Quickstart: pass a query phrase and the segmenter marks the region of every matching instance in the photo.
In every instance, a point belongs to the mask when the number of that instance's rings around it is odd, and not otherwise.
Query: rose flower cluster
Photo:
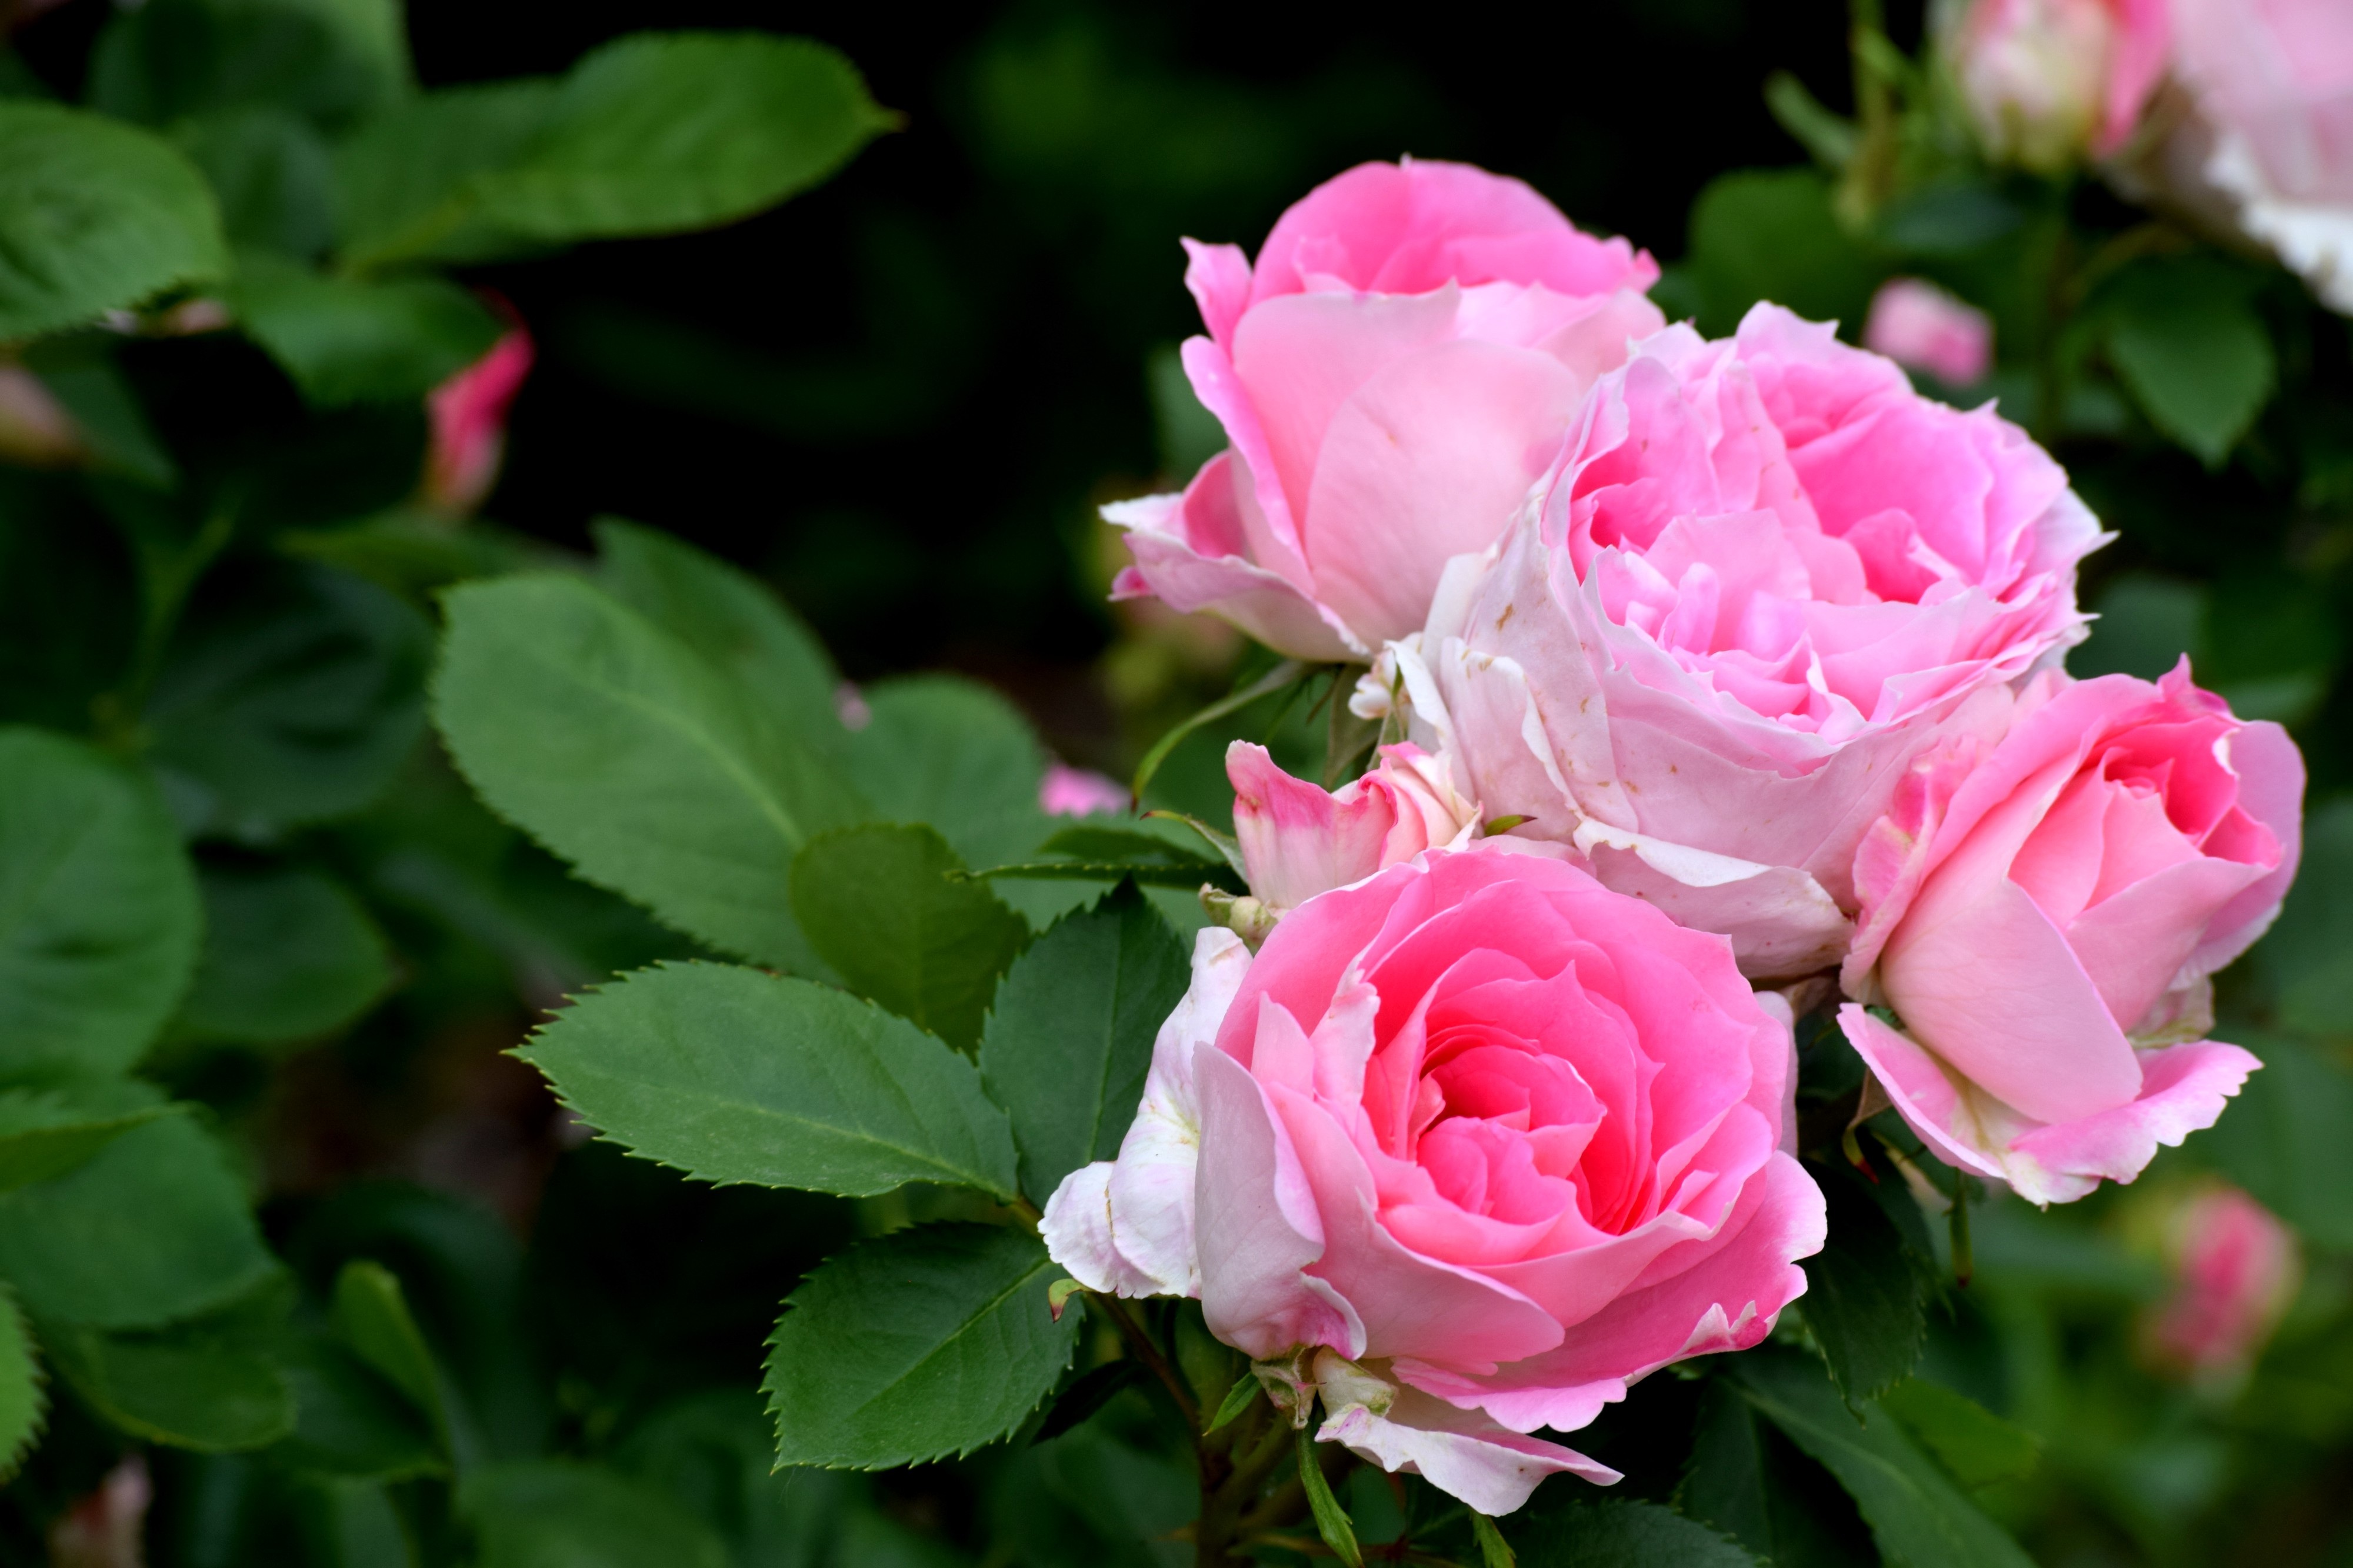
[[[1390,739],[1366,776],[1331,794],[1237,743],[1228,760],[1254,918],[1199,933],[1190,991],[1159,1033],[1145,1098],[1117,1157],[1070,1175],[1044,1216],[1052,1256],[1093,1290],[1198,1296],[1211,1332],[1249,1354],[1275,1402],[1376,1464],[1414,1471],[1486,1514],[1515,1509],[1546,1473],[1613,1474],[1536,1432],[1577,1429],[1646,1373],[1689,1356],[1755,1345],[1806,1285],[1800,1262],[1824,1243],[1825,1200],[1795,1155],[1793,1013],[1845,995],[1836,1019],[1872,1076],[1865,1110],[1892,1105],[1940,1160],[2042,1204],[2073,1200],[2213,1121],[2257,1061],[2210,1035],[2210,975],[2249,946],[2276,913],[2296,864],[2303,766],[2277,725],[2242,721],[2190,678],[2068,679],[2062,656],[2086,634],[2074,572],[2105,537],[2053,459],[1988,405],[1968,413],[1920,395],[1897,365],[1767,303],[1718,342],[1662,319],[1649,256],[1581,233],[1525,185],[1455,164],[1358,167],[1287,212],[1258,256],[1194,245],[1188,279],[1207,325],[1183,363],[1230,442],[1182,492],[1112,508],[1135,559],[1116,591],[1219,615],[1295,658],[1368,664],[1350,705]]]

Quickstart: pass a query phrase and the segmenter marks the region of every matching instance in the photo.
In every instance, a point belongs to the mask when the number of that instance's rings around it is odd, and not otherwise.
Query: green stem
[[[1308,675],[1313,667],[1302,660],[1287,658],[1247,687],[1198,711],[1163,735],[1145,754],[1132,781],[1132,795],[1140,803],[1150,782],[1175,747],[1187,736],[1203,725],[1228,715]]]
[[[121,684],[93,700],[93,717],[101,742],[117,751],[134,751],[141,742],[139,717],[162,667],[164,658],[194,587],[234,535],[237,502],[226,497],[217,502],[193,537],[174,549],[134,535],[133,547],[140,567],[142,615],[136,642]]]

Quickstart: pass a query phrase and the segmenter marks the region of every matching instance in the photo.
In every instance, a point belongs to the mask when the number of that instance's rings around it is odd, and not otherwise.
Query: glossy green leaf
[[[937,833],[928,827],[878,824],[834,830],[812,839],[793,862],[791,889],[795,914],[818,952],[852,989],[963,1050],[975,1045],[997,982],[1029,936],[1027,923],[978,880],[951,879],[965,868]]]
[[[1829,1234],[1823,1249],[1806,1262],[1807,1289],[1800,1310],[1845,1397],[1852,1403],[1874,1398],[1908,1375],[1919,1358],[1926,1326],[1916,1275],[1903,1237],[1858,1174],[1845,1166],[1816,1162],[1810,1166],[1829,1205]]]
[[[196,622],[173,652],[147,708],[146,721],[154,740],[151,754],[181,816],[197,828],[257,838],[274,837],[285,828],[353,813],[377,797],[413,752],[424,731],[424,677],[430,658],[431,629],[417,610],[382,589],[338,572],[297,568]]]
[[[1831,182],[1816,170],[1796,169],[1736,171],[1718,176],[1703,190],[1692,207],[1686,269],[1700,296],[1699,327],[1711,334],[1730,333],[1753,303],[1772,300],[1810,320],[1838,320],[1856,331],[1884,265],[1849,237],[1831,212]]]
[[[1832,1384],[1811,1359],[1794,1352],[1757,1350],[1732,1359],[1730,1373],[1751,1405],[1802,1450],[1831,1471],[1852,1498],[1886,1558],[1916,1568],[2031,1568],[2031,1561],[2007,1533],[1977,1508],[1947,1471],[1918,1447],[1893,1415],[1871,1406],[1860,1421],[1843,1406]]]
[[[1974,1489],[2025,1478],[2034,1470],[2042,1451],[2039,1438],[1998,1416],[1963,1394],[1922,1378],[1909,1378],[1894,1385],[1879,1398],[1879,1408],[1891,1414],[1965,1486]]]
[[[448,280],[427,277],[371,281],[320,274],[298,264],[250,252],[242,257],[229,299],[242,328],[274,357],[312,405],[330,407],[363,402],[412,403],[488,351],[503,331],[499,320],[478,298]]]
[[[1058,1325],[1048,1310],[1047,1289],[1060,1272],[1035,1235],[1022,1229],[959,1224],[902,1230],[859,1245],[829,1260],[793,1293],[771,1339],[765,1385],[777,1426],[778,1464],[881,1468],[969,1452],[1011,1431],[1049,1393],[1074,1353],[1082,1315],[1068,1312]]]
[[[269,251],[308,260],[322,255],[332,240],[332,167],[326,140],[310,124],[293,113],[269,106],[253,105],[218,110],[186,121],[174,128],[174,139],[203,172],[216,197],[227,237],[233,246]]]
[[[1546,1514],[1542,1529],[1512,1532],[1521,1568],[1756,1568],[1755,1557],[1704,1525],[1657,1504],[1630,1500],[1577,1503]]]
[[[120,1330],[153,1327],[220,1307],[260,1283],[275,1267],[254,1223],[246,1189],[217,1143],[185,1116],[171,1116],[123,1132],[77,1168],[62,1176],[0,1196],[0,1271],[36,1319]]]
[[[490,1466],[466,1476],[456,1491],[457,1512],[470,1526],[478,1544],[477,1568],[730,1568],[732,1559],[723,1542],[673,1500],[607,1467],[567,1459],[540,1459]]]
[[[394,100],[412,86],[400,0],[149,0],[118,14],[99,42],[91,61],[90,93],[93,106],[113,115],[160,126],[223,107],[268,106],[332,125]]]
[[[447,595],[448,632],[434,688],[436,717],[458,766],[487,803],[598,884],[640,901],[668,923],[724,951],[790,971],[822,972],[794,919],[787,889],[791,860],[812,834],[868,815],[813,752],[781,734],[744,685],[681,640],[584,582],[550,574],[463,584]]]
[[[835,701],[842,679],[813,631],[765,584],[673,536],[609,517],[594,525],[599,551],[598,584],[605,591],[691,646],[717,667],[734,674],[791,738],[831,756],[846,749],[849,734],[839,717]]]
[[[109,1422],[137,1438],[206,1452],[230,1452],[268,1447],[290,1434],[296,1423],[292,1386],[276,1360],[262,1349],[203,1324],[148,1334],[111,1333],[90,1326],[43,1324],[43,1340],[59,1371],[83,1399]]]
[[[997,991],[978,1058],[991,1096],[1008,1111],[1019,1156],[1023,1191],[1041,1205],[1070,1171],[1115,1154],[1136,1110],[1156,1033],[1187,989],[1189,969],[1184,945],[1132,884],[1122,886],[1090,909],[1064,916],[1017,959]]]
[[[201,1038],[273,1044],[315,1037],[339,1029],[363,1015],[390,986],[394,974],[385,940],[356,898],[333,878],[294,866],[253,869],[211,867],[200,873],[206,912],[206,938],[195,976],[176,1023],[178,1032]]]
[[[1008,1197],[1017,1190],[1013,1143],[1003,1114],[983,1094],[977,1068],[902,1018],[826,986],[726,965],[691,963],[638,971],[582,998],[533,1036],[519,1054],[545,1073],[565,1102],[617,1142],[710,1182],[742,1182],[864,1196],[915,1181],[963,1185]]]
[[[0,1479],[12,1479],[41,1434],[48,1410],[48,1394],[30,1331],[11,1293],[0,1286]]]
[[[348,159],[345,256],[363,267],[426,259],[479,260],[582,240],[707,227],[744,218],[825,179],[892,121],[870,100],[854,68],[835,51],[807,40],[757,34],[638,34],[613,41],[583,58],[560,83],[504,84],[488,93],[432,95],[365,132]],[[431,151],[417,176],[389,174],[405,137],[420,137]],[[480,140],[469,150],[452,121],[461,119]]]
[[[2146,259],[2125,273],[2105,297],[2107,355],[2157,428],[2213,468],[2219,466],[2271,396],[2276,382],[2276,363],[2269,334],[2249,299],[2253,281],[2245,271],[2208,256]]]
[[[0,728],[0,1075],[108,1073],[128,1068],[143,1053],[186,986],[196,954],[199,921],[195,880],[171,819],[149,782],[83,744],[37,730]]]
[[[0,1194],[49,1180],[77,1168],[121,1134],[171,1112],[156,1090],[133,1079],[86,1079],[70,1081],[59,1087],[0,1090]]]
[[[0,99],[0,342],[82,325],[109,310],[136,306],[174,287],[218,279],[228,268],[217,206],[201,174],[185,156],[152,133],[99,115],[21,99]]]

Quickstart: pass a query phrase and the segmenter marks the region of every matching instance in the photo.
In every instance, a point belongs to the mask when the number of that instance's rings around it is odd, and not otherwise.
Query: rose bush
[[[1966,414],[1916,395],[1896,364],[1836,342],[1830,328],[1760,304],[1730,340],[1710,342],[1681,325],[1657,334],[1602,381],[1545,489],[1487,559],[1460,563],[1417,645],[1399,649],[1399,677],[1417,742],[1452,757],[1486,812],[1530,818],[1514,833],[1574,843],[1606,884],[1651,899],[1685,924],[1728,934],[1751,975],[1794,975],[1838,963],[1849,937],[1853,849],[1914,755],[1949,732],[1996,733],[2009,705],[2005,686],[2082,636],[2073,566],[2105,537],[2051,458],[1989,407]]]
[[[1664,319],[1642,295],[1660,274],[1646,252],[1583,234],[1526,184],[1456,163],[1364,164],[1320,186],[1282,216],[1251,265],[1239,247],[1189,242],[1187,279],[1208,332],[1184,344],[1183,363],[1199,401],[1222,422],[1230,444],[1182,492],[1106,507],[1104,517],[1126,529],[1134,563],[1119,576],[1116,596],[1155,595],[1179,610],[1210,610],[1283,652],[1317,660],[1359,658],[1420,626],[1444,561],[1498,536],[1531,482],[1546,469],[1594,377],[1624,361],[1628,340],[1653,331]]]
[[[1796,1261],[1820,1249],[1825,1224],[1821,1194],[1789,1153],[1792,1049],[1786,1005],[1751,993],[1720,939],[1684,930],[1558,859],[1497,845],[1425,855],[1300,906],[1277,926],[1254,961],[1230,931],[1200,933],[1190,992],[1158,1037],[1142,1106],[1116,1159],[1075,1171],[1052,1195],[1042,1227],[1054,1258],[1089,1288],[1127,1295],[1198,1294],[1210,1331],[1259,1361],[1283,1398],[1320,1390],[1327,1416],[1319,1433],[1390,1470],[1412,1469],[1486,1514],[1508,1512],[1550,1471],[1615,1479],[1594,1461],[1525,1433],[1581,1427],[1644,1373],[1689,1355],[1754,1345],[1805,1285]]]
[[[2241,1047],[2211,1040],[2211,975],[2246,949],[2274,918],[2298,861],[2304,767],[2294,744],[2276,724],[2240,722],[2221,700],[2191,685],[2186,662],[2157,685],[2117,675],[2065,686],[2048,677],[2030,687],[2010,731],[1988,752],[1968,737],[1919,762],[1856,854],[1854,879],[1863,914],[1841,977],[1854,1003],[1840,1014],[1846,1033],[1905,1120],[1950,1164],[2010,1184],[2033,1202],[2071,1201],[2105,1179],[2130,1181],[2163,1145],[2211,1124],[2258,1062]],[[1901,1032],[1857,1004],[1884,1001],[1903,1020]]]

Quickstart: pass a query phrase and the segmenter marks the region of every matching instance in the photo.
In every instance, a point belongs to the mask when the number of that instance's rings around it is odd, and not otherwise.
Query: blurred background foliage
[[[939,12],[733,4],[522,7],[412,0],[398,39],[320,59],[270,31],[264,0],[0,2],[4,100],[85,102],[163,132],[204,172],[225,216],[243,333],[158,317],[32,340],[22,362],[75,420],[75,451],[0,469],[0,717],[142,760],[193,857],[203,936],[140,1077],[194,1106],[253,1193],[280,1271],[164,1327],[56,1333],[44,1441],[0,1499],[0,1562],[115,1563],[142,1531],[153,1563],[1092,1563],[1175,1560],[1190,1484],[1120,1401],[1071,1432],[908,1473],[773,1477],[754,1385],[765,1331],[800,1271],[848,1237],[907,1223],[906,1205],[705,1188],[587,1141],[508,1049],[563,994],[695,945],[585,883],[473,802],[425,729],[438,584],[523,563],[586,561],[595,519],[619,514],[691,542],[782,593],[855,681],[952,669],[1011,700],[965,693],[1009,737],[1000,784],[1019,795],[1053,757],[1123,774],[1163,730],[1259,668],[1224,628],[1103,599],[1120,554],[1095,507],[1183,481],[1220,440],[1176,371],[1174,345],[1196,327],[1176,237],[1254,243],[1286,203],[1342,167],[1403,151],[1525,177],[1587,228],[1627,234],[1670,265],[1661,302],[1719,332],[1760,296],[1855,327],[1885,278],[1932,277],[1992,314],[2001,363],[1984,387],[2055,450],[2119,540],[2086,567],[2084,595],[2106,617],[2073,668],[2155,675],[2182,651],[2243,713],[2290,722],[2314,768],[2306,870],[2279,930],[2233,977],[2226,1009],[2267,1067],[2225,1119],[2130,1188],[2039,1216],[1999,1202],[1981,1214],[1972,1284],[1928,1290],[1926,1370],[2031,1435],[1978,1471],[1979,1496],[2047,1565],[2326,1563],[2353,1552],[2353,717],[2341,636],[2353,550],[2353,376],[2347,328],[2278,269],[2145,227],[2103,186],[1989,174],[1928,145],[1857,222],[1825,111],[1854,100],[1843,7],[1714,0],[1601,0],[1491,26],[1348,25],[1312,7],[1042,1]],[[405,91],[561,75],[613,38],[647,27],[761,29],[834,45],[898,120],[830,182],[723,227],[592,242],[336,228],[327,188]],[[2217,1382],[2168,1373],[2135,1328],[2164,1292],[2163,1213],[2217,1170],[2291,1222],[2304,1243],[2301,1292],[2262,1360]],[[536,342],[496,485],[464,525],[417,511],[423,392],[497,339],[505,310]],[[1647,1497],[1679,1498],[1692,1436],[1732,1432],[1704,1385],[1657,1377],[1584,1444]],[[1815,1460],[1741,1415],[1770,1494],[1809,1500],[1825,1525],[1752,1521],[1784,1564],[1875,1562],[1869,1536]],[[1270,735],[1303,772],[1320,761],[1318,726],[1269,700],[1180,745],[1153,798],[1222,821],[1224,740]],[[319,290],[372,278],[396,325],[354,356],[351,324]],[[1350,1504],[1374,1541],[1388,1494],[1361,1474]],[[110,1401],[109,1366],[183,1402]],[[1899,3],[1886,26],[1910,51],[1925,18]]]

